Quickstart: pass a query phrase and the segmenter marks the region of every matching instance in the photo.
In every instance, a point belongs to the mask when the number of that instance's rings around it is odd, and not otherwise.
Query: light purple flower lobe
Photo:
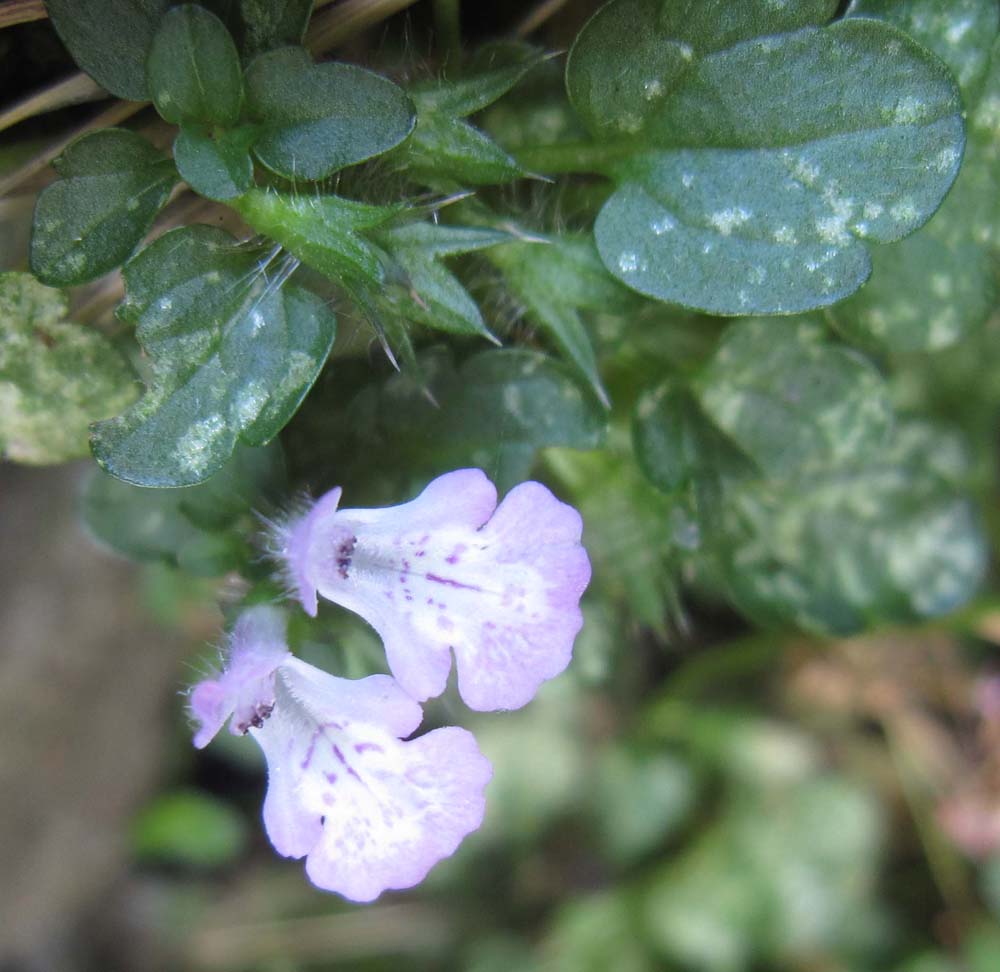
[[[273,648],[275,632],[283,632],[283,618],[275,608],[255,607],[242,614],[233,635],[228,666],[218,679],[201,682],[191,694],[191,711],[201,725],[195,745],[204,746],[232,713],[231,729],[239,732],[238,713],[266,713],[248,728],[263,750],[268,764],[268,789],[264,805],[264,825],[274,847],[286,857],[306,857],[306,871],[315,885],[357,901],[373,901],[383,890],[408,888],[420,882],[435,863],[453,853],[463,838],[481,825],[485,808],[483,791],[493,772],[468,731],[453,727],[438,729],[411,741],[401,741],[418,727],[422,717],[421,707],[388,676],[378,675],[355,681],[336,678],[290,655],[286,648],[270,653],[270,673],[261,676],[259,630]]]
[[[516,486],[497,508],[495,487],[480,469],[462,469],[434,479],[416,499],[404,505],[379,509],[338,509],[340,488],[325,494],[308,513],[287,527],[278,543],[303,606],[313,616],[317,609],[317,594],[359,614],[382,636],[392,673],[407,692],[420,701],[442,694],[455,652],[460,695],[471,708],[483,711],[518,708],[531,700],[542,682],[562,672],[570,661],[573,642],[583,622],[578,602],[590,578],[590,562],[580,542],[582,526],[579,514],[536,481]]]

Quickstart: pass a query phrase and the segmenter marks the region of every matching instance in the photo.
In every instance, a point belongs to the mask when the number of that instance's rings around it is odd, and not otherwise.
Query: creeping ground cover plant
[[[4,460],[34,467],[87,459],[78,507],[90,537],[141,566],[143,604],[195,642],[220,646],[218,660],[196,654],[163,694],[192,728],[134,826],[135,861],[176,893],[187,874],[205,900],[258,880],[294,891],[254,919],[319,967],[348,940],[365,972],[414,954],[414,969],[751,972],[986,972],[1000,967],[1000,722],[988,701],[996,676],[997,419],[1000,414],[1000,4],[995,0],[572,0],[482,5],[458,0],[13,0],[0,4],[0,67],[20,85],[0,114],[0,446]],[[260,943],[218,958],[207,910],[185,899],[182,968],[299,968],[297,957]],[[427,884],[373,909],[386,925],[346,925],[320,944],[280,926]],[[263,792],[263,830],[279,856],[304,860],[309,880],[249,843]]]

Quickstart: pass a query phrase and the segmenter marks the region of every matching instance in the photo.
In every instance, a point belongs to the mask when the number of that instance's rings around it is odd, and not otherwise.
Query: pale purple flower
[[[199,682],[190,695],[190,710],[199,725],[194,745],[205,747],[229,717],[233,734],[249,732],[262,748],[268,765],[268,785],[263,814],[267,834],[280,855],[306,859],[306,872],[314,884],[358,902],[373,901],[383,890],[409,888],[420,882],[435,863],[453,853],[463,838],[481,825],[485,807],[483,791],[493,772],[469,731],[455,727],[442,728],[405,742],[422,720],[421,707],[388,676],[379,674],[355,681],[334,677],[292,656],[285,643],[283,615],[274,607],[260,606],[244,611],[233,630],[226,667],[217,678]]]
[[[461,469],[434,479],[414,501],[389,508],[338,510],[341,488],[328,491],[309,511],[280,529],[275,545],[306,612],[315,617],[318,594],[360,615],[382,636],[390,669],[402,687],[420,701],[443,693],[455,653],[460,695],[471,708],[483,711],[518,708],[531,700],[542,682],[562,672],[570,661],[573,641],[583,622],[578,603],[590,577],[590,563],[581,543],[581,516],[537,481],[519,484],[496,506],[496,488],[480,469]]]

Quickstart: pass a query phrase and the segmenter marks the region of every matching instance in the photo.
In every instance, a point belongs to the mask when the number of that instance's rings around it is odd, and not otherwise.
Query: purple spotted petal
[[[483,711],[517,708],[529,702],[543,681],[562,672],[570,660],[573,641],[582,624],[578,601],[590,578],[590,563],[580,542],[582,526],[578,512],[557,500],[543,485],[531,481],[517,486],[497,508],[495,488],[481,470],[465,469],[438,477],[412,502],[391,508],[338,510],[339,489],[328,494],[285,533],[281,549],[307,612],[315,613],[317,593],[363,616],[383,638],[390,667],[399,683],[419,701],[441,694],[446,685],[453,651],[456,657],[460,694],[470,707]]]
[[[206,747],[231,715],[230,731],[239,736],[268,716],[274,703],[274,672],[285,659],[290,657],[285,640],[285,622],[281,611],[267,606],[258,606],[245,611],[238,620],[231,635],[225,668],[217,678],[204,680],[194,686],[189,699],[189,708],[192,716],[199,725],[193,744],[198,748]]]
[[[315,885],[357,901],[371,901],[383,891],[417,885],[436,862],[453,853],[463,838],[481,825],[485,808],[483,791],[493,772],[469,732],[456,728],[437,729],[415,740],[402,741],[421,724],[421,707],[390,676],[378,675],[356,681],[336,678],[292,656],[286,648],[283,615],[272,607],[254,607],[240,616],[230,639],[227,664],[220,676],[197,684],[190,698],[191,712],[199,724],[194,743],[204,747],[232,714],[231,731],[250,732],[262,747],[268,764],[268,789],[264,805],[264,826],[277,851],[287,857],[306,858],[306,871]]]
[[[439,729],[406,743],[397,737],[409,734],[420,723],[421,709],[390,677],[377,675],[357,681],[335,678],[296,659],[289,659],[277,671],[275,709],[262,727],[251,731],[265,753],[270,774],[263,821],[273,845],[286,857],[306,857],[306,873],[318,887],[335,891],[354,901],[372,901],[385,890],[409,888],[420,882],[435,863],[453,853],[463,838],[481,825],[485,808],[483,791],[492,774],[490,764],[480,753],[471,734],[460,728]]]

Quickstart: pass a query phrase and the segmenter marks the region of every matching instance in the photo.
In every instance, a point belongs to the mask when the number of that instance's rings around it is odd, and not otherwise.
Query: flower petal
[[[478,636],[455,642],[460,695],[475,710],[516,709],[531,700],[543,682],[561,673],[571,661],[572,647],[583,621],[578,603],[591,577],[590,561],[580,542],[583,523],[576,509],[557,500],[546,487],[536,482],[524,482],[510,491],[481,533],[504,576],[511,577],[507,610],[484,613]]]
[[[292,658],[278,670],[274,712],[264,726],[252,732],[268,758],[269,780],[264,809],[265,828],[276,849],[287,857],[307,857],[307,873],[316,885],[357,901],[373,901],[383,890],[410,887],[419,882],[437,861],[451,854],[466,835],[481,824],[484,812],[483,789],[492,771],[469,732],[455,728],[440,729],[407,743],[395,737],[411,732],[420,721],[420,707],[387,676],[374,676],[354,682],[333,677]]]
[[[307,859],[306,872],[317,886],[338,892],[355,901],[373,901],[383,890],[410,888],[421,882],[435,863],[451,855],[465,836],[482,825],[485,809],[483,790],[493,774],[489,763],[479,751],[472,734],[459,727],[439,728],[409,743],[396,742],[380,751],[374,748],[355,764],[358,774],[338,793],[326,819],[322,838]]]
[[[261,605],[249,609],[240,616],[229,638],[227,659],[224,669],[217,678],[204,680],[193,687],[189,700],[189,710],[199,726],[194,738],[194,745],[199,749],[207,745],[231,715],[230,731],[237,735],[243,734],[252,726],[259,725],[270,712],[274,702],[274,672],[283,660],[290,657],[285,640],[285,617],[279,609]]]
[[[580,543],[582,524],[576,511],[556,499],[543,485],[531,482],[515,487],[495,511],[495,489],[481,470],[460,470],[435,479],[415,501],[396,507],[369,510],[349,509],[318,514],[319,503],[287,554],[293,571],[307,578],[310,589],[364,617],[383,638],[390,667],[400,684],[419,701],[440,694],[446,686],[453,649],[456,655],[461,696],[473,709],[486,710],[519,708],[532,698],[541,682],[563,671],[570,659],[573,641],[582,623],[578,602],[590,576],[589,560]]]

